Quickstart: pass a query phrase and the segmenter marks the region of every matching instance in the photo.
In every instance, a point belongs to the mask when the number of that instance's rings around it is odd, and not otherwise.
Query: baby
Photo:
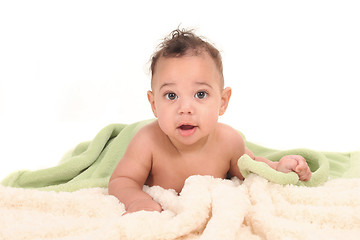
[[[255,157],[251,151],[247,149],[241,136],[236,130],[224,124],[218,123],[218,117],[224,114],[227,108],[232,92],[229,87],[224,88],[224,82],[222,62],[220,53],[216,48],[190,31],[178,30],[172,32],[168,38],[161,44],[159,49],[152,58],[151,71],[152,71],[151,90],[147,94],[153,112],[157,120],[141,128],[131,141],[124,155],[118,164],[111,177],[109,184],[109,194],[116,196],[125,206],[126,214],[142,210],[151,211],[162,211],[162,207],[142,190],[144,184],[151,186],[157,185],[167,189],[173,189],[179,193],[182,189],[185,181],[190,175],[209,175],[217,178],[236,177],[243,179],[236,162],[242,155],[247,154],[256,161],[264,162],[274,169],[286,173],[292,171],[298,174],[300,180],[306,181],[311,178],[311,172],[304,158],[298,155],[283,156],[278,163],[259,156]]]

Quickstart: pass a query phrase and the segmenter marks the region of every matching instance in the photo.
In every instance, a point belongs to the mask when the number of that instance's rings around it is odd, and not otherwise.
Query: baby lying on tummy
[[[241,136],[236,130],[224,124],[218,123],[218,117],[224,114],[229,102],[231,94],[231,87],[224,88],[224,82],[221,55],[215,47],[189,31],[176,30],[160,45],[160,49],[152,57],[151,72],[152,70],[151,90],[147,94],[153,112],[157,120],[143,127],[132,139],[124,155],[118,164],[111,177],[109,184],[109,193],[117,197],[125,206],[127,213],[143,210],[150,211],[162,211],[162,207],[141,189],[144,184],[151,186],[157,185],[167,189],[174,189],[179,193],[188,177],[194,175],[208,175],[218,178],[226,178],[227,174],[243,179],[236,162],[242,155],[247,154],[256,161],[264,162],[274,169],[285,173],[293,171],[297,173],[300,180],[306,181],[311,178],[311,172],[304,158],[298,155],[291,155],[285,156],[278,162],[273,162],[265,158],[253,155],[251,151],[247,149]]]

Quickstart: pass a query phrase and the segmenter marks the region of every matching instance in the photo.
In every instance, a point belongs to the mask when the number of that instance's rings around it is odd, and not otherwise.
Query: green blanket
[[[73,191],[84,188],[99,187],[107,187],[109,179],[118,162],[124,153],[130,140],[139,129],[153,120],[148,120],[128,125],[124,124],[112,124],[102,129],[95,137],[92,141],[81,143],[72,150],[66,154],[57,166],[51,168],[34,171],[19,171],[11,174],[2,181],[2,185],[23,188],[34,188],[42,190],[67,191]],[[238,161],[238,165],[242,173],[245,177],[251,173],[255,173],[273,182],[281,184],[293,184],[311,186],[316,186],[322,184],[330,178],[343,177],[360,177],[360,152],[341,153],[321,152],[314,151],[307,149],[298,149],[282,151],[266,148],[246,141],[247,147],[257,156],[263,156],[273,161],[277,161],[283,156],[289,154],[299,154],[305,157],[313,174],[311,180],[307,182],[301,182],[295,173],[288,173],[286,174],[275,171],[263,163],[257,162],[246,155],[242,156]]]

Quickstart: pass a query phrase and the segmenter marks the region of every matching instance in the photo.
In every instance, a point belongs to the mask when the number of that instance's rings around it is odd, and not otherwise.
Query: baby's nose
[[[181,114],[192,114],[194,113],[194,109],[192,104],[190,100],[184,99],[183,99],[179,101],[179,109],[178,113]]]

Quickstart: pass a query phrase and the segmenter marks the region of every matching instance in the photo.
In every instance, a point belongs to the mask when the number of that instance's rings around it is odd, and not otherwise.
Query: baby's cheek
[[[218,122],[219,116],[219,114],[218,113],[214,111],[215,112],[210,112],[210,110],[207,114],[206,118],[209,123],[210,124],[214,124],[214,125]]]
[[[160,112],[158,115],[158,122],[161,129],[164,133],[169,134],[170,130],[171,130],[174,123],[174,120],[165,112]]]

